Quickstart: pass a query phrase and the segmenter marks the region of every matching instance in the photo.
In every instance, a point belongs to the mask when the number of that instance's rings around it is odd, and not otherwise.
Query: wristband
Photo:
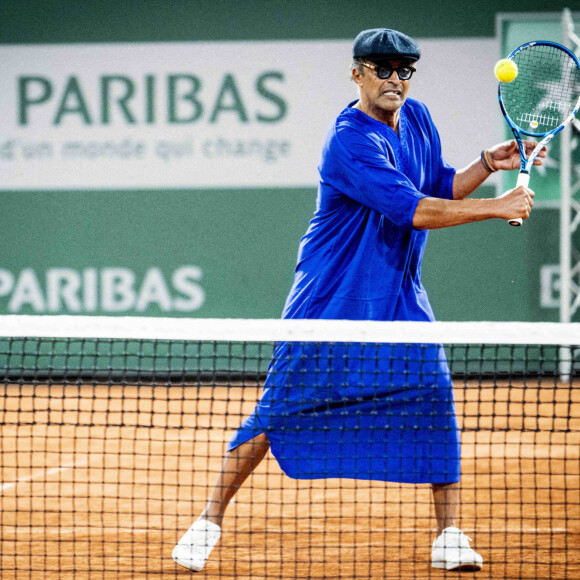
[[[491,163],[491,158],[488,151],[486,150],[482,150],[481,155],[481,159],[482,163],[486,170],[490,172],[491,173],[498,171],[497,170],[493,165],[492,161]]]

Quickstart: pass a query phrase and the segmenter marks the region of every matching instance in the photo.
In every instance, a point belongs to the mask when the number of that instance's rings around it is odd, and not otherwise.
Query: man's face
[[[400,80],[397,72],[393,71],[392,75],[387,79],[380,79],[375,70],[364,67],[364,75],[360,75],[356,70],[352,72],[355,81],[359,85],[361,93],[361,99],[370,109],[378,112],[383,111],[389,113],[395,112],[401,108],[406,99],[410,84],[410,79],[405,81]],[[408,63],[407,61],[399,60],[388,60],[388,64],[395,68]],[[369,64],[376,64],[369,61]]]

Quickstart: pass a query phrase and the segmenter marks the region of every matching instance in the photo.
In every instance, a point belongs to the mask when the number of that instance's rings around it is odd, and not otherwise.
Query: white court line
[[[157,532],[162,532],[163,530],[157,529],[135,528],[117,528],[113,527],[103,528],[93,528],[89,529],[83,526],[79,526],[74,528],[61,527],[31,526],[33,527],[0,526],[0,530],[5,533],[24,534],[31,534],[38,535],[42,532],[49,534],[65,535],[76,533],[81,533],[89,535],[100,535],[104,532],[108,533],[112,532],[121,533],[141,534]]]
[[[508,528],[461,528],[463,532],[470,533],[521,533],[568,533],[568,528],[530,527],[521,528],[515,527],[510,527]],[[436,529],[412,528],[386,528],[384,529],[375,529],[371,531],[386,532],[395,532],[399,531],[404,532],[431,532],[436,533]]]
[[[482,528],[471,528],[461,527],[462,531],[468,533],[528,533],[572,533],[572,531],[565,528],[537,527],[494,527],[493,529],[481,527]],[[431,533],[436,533],[437,529],[407,527],[400,528],[372,528],[367,531],[372,532],[395,532],[414,533],[418,532]],[[310,526],[310,529],[322,532],[327,531],[324,527]],[[268,533],[273,533],[275,530],[267,530]]]
[[[143,528],[116,528],[112,526],[104,528],[88,528],[81,526],[74,528],[68,528],[37,526],[31,527],[0,526],[0,530],[17,534],[37,534],[44,531],[45,533],[62,534],[85,533],[89,535],[103,534],[103,531],[110,532],[138,534],[155,533],[166,531],[169,532],[169,528],[165,529],[155,528],[151,529]],[[573,533],[566,528],[532,527],[526,528],[510,527],[508,528],[462,528],[463,532],[470,533],[567,533]],[[400,532],[407,533],[411,532],[432,533],[436,533],[436,529],[418,528],[407,528],[400,528],[369,529],[368,533],[377,532]],[[246,534],[261,534],[265,533],[283,535],[285,534],[294,535],[305,532],[282,532],[278,529],[264,529],[266,530],[245,531],[239,532]]]
[[[10,489],[15,488],[17,485],[35,480],[43,479],[51,475],[69,470],[75,467],[79,467],[79,465],[73,464],[64,464],[59,467],[35,471],[30,475],[18,478],[14,481],[6,483],[0,485],[0,492]]]

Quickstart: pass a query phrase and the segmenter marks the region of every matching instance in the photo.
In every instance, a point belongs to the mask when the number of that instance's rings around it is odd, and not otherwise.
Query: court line
[[[31,481],[44,478],[51,475],[69,470],[75,467],[83,467],[83,466],[72,463],[70,464],[64,464],[61,466],[53,468],[40,470],[36,471],[29,475],[18,478],[11,482],[5,483],[0,485],[0,492],[14,488],[19,484],[31,482]]]
[[[461,527],[462,531],[466,533],[553,533],[573,533],[567,528],[533,527],[525,527],[491,528],[471,528]],[[418,532],[431,533],[436,533],[437,529],[405,527],[403,528],[372,528],[368,530],[369,533],[374,532],[393,532],[414,533]],[[328,531],[320,527],[311,527],[310,532],[314,529],[321,532]],[[275,533],[275,530],[267,530],[267,533]],[[330,533],[336,533],[331,530]]]
[[[90,535],[115,532],[118,533],[126,533],[141,534],[161,532],[169,532],[170,528],[117,528],[112,526],[103,528],[88,528],[85,526],[80,526],[73,528],[66,527],[60,528],[61,527],[34,526],[30,527],[18,526],[0,526],[0,531],[11,533],[22,534],[28,533],[33,534],[44,531],[48,533],[69,534],[76,532],[82,532]],[[496,528],[492,529],[486,528],[462,528],[464,532],[471,533],[574,533],[566,528],[523,528],[511,527],[509,528]],[[418,532],[427,533],[436,533],[436,529],[418,528],[407,528],[368,529],[368,533],[377,532],[393,532],[414,533]],[[278,529],[265,529],[267,530],[240,531],[239,534],[279,534],[277,535],[308,533],[313,530],[290,532],[282,532]],[[332,533],[345,533],[338,530],[328,532]]]
[[[566,528],[548,528],[550,527],[538,528],[532,527],[526,528],[510,527],[508,528],[461,528],[463,532],[472,533],[522,533],[567,533],[570,531]],[[407,532],[431,532],[435,533],[436,529],[414,528],[386,528],[384,529],[375,529],[370,531],[387,532],[394,532],[398,531]]]

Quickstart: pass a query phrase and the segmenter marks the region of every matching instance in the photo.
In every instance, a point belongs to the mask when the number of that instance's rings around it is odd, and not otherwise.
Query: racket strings
[[[561,125],[575,108],[580,94],[580,71],[574,59],[564,51],[556,47],[547,45],[533,45],[522,50],[512,58],[518,68],[518,75],[512,83],[501,83],[500,89],[505,109],[512,122],[528,133],[541,134],[549,132]]]

